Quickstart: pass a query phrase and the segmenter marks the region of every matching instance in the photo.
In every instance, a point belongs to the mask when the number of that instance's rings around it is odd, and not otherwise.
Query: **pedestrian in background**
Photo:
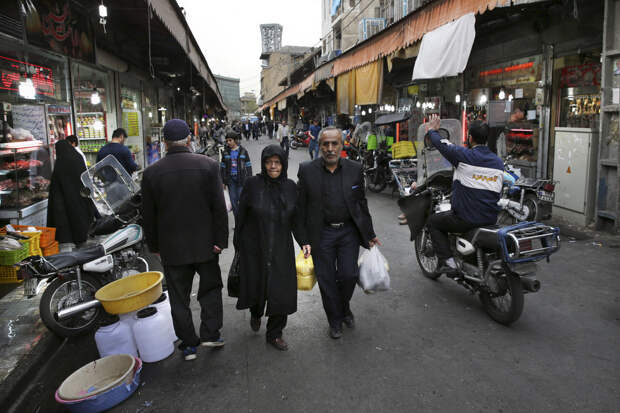
[[[379,242],[375,234],[365,195],[363,170],[360,163],[339,157],[343,147],[342,131],[334,127],[327,127],[322,130],[319,136],[321,158],[301,164],[298,173],[298,211],[302,224],[297,230],[300,244],[310,244],[317,280],[319,284],[324,309],[329,323],[329,335],[336,340],[342,336],[342,323],[352,328],[355,322],[350,303],[359,274],[357,263],[360,245],[368,249]]]
[[[277,137],[278,135],[278,140],[280,143],[280,145],[285,151],[288,160],[290,150],[289,143],[290,130],[288,125],[287,124],[286,120],[283,120],[280,127],[278,128]]]
[[[82,157],[71,144],[69,139],[60,140],[55,144],[56,154],[56,160],[50,183],[47,214],[47,226],[56,228],[56,239],[59,243],[59,247],[62,252],[69,252],[83,244],[88,239],[88,232],[95,215],[95,208],[91,200],[81,196],[80,191],[83,186],[81,179],[81,174],[86,171],[86,165]]]
[[[258,140],[260,134],[260,130],[258,121],[254,121],[252,125],[252,132],[254,140]]]
[[[134,172],[139,169],[139,167],[134,160],[130,150],[124,145],[127,138],[127,133],[124,128],[119,128],[113,131],[111,142],[104,146],[98,151],[96,161],[100,161],[110,154],[113,155],[130,175]]]
[[[228,243],[228,220],[218,163],[208,157],[189,152],[190,131],[186,122],[173,118],[164,125],[163,132],[167,153],[165,157],[147,168],[144,172],[142,183],[142,205],[143,225],[147,244],[152,252],[160,254],[167,283],[175,332],[181,341],[179,347],[186,361],[196,359],[196,347],[201,344],[208,347],[220,347],[225,344],[219,333],[223,323],[222,282],[218,256]],[[201,308],[200,336],[196,335],[190,307],[192,284],[196,272],[200,277],[197,298]]]
[[[229,132],[226,136],[226,147],[223,152],[221,164],[221,175],[224,186],[228,189],[234,216],[237,218],[239,201],[243,186],[248,178],[252,176],[252,167],[249,155],[246,149],[238,143],[241,139],[240,135],[234,132]]]
[[[311,137],[309,145],[309,152],[311,160],[316,159],[319,155],[319,145],[318,141],[319,135],[321,129],[319,125],[317,120],[315,119],[309,129],[310,131]]]
[[[267,121],[267,128],[269,139],[273,139],[274,125],[272,120],[268,120],[270,121]]]
[[[288,163],[284,150],[277,145],[269,145],[263,149],[261,157],[261,173],[248,179],[243,189],[235,231],[234,242],[235,249],[240,253],[240,289],[237,309],[250,309],[251,315],[250,326],[253,331],[259,331],[263,314],[268,316],[266,338],[268,343],[280,350],[288,350],[288,345],[282,338],[282,332],[287,322],[288,315],[297,312],[297,286],[294,249],[292,235],[296,227],[295,219],[300,218],[295,214],[297,194],[296,184],[286,176]],[[302,247],[307,258],[310,253],[310,246],[306,245]]]
[[[83,159],[84,163],[88,169],[86,157],[81,149],[80,150],[79,144],[79,140],[76,135],[70,135],[65,138],[71,145],[80,155]]]

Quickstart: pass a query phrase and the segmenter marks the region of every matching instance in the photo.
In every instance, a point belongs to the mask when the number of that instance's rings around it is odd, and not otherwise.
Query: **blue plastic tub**
[[[103,393],[82,399],[68,401],[61,399],[57,390],[55,395],[56,401],[66,407],[71,413],[93,413],[102,412],[111,408],[119,404],[128,398],[136,391],[139,386],[140,380],[140,375],[142,368],[142,362],[139,358],[135,358],[136,361],[134,369],[134,374],[130,383],[123,383]]]

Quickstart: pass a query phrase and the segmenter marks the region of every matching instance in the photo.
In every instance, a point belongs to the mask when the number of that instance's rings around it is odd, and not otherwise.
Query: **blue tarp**
[[[341,1],[339,0],[332,0],[331,16],[333,16],[337,14],[338,7],[340,6]]]

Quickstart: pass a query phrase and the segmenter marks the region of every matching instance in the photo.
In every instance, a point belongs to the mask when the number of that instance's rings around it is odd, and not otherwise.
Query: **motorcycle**
[[[536,221],[550,218],[552,213],[552,207],[555,197],[555,184],[552,180],[548,179],[526,178],[521,175],[521,171],[510,164],[511,156],[508,156],[505,160],[506,171],[515,178],[516,182],[509,189],[506,194],[507,199],[519,202],[528,212],[525,220],[532,221]]]
[[[457,271],[451,278],[473,294],[478,294],[485,312],[496,322],[508,325],[518,320],[523,310],[525,293],[536,293],[542,286],[536,277],[538,261],[548,258],[560,248],[559,229],[538,222],[521,222],[515,225],[501,226],[497,225],[480,227],[462,234],[454,233],[449,236]],[[421,169],[418,180],[419,184],[414,193],[399,200],[399,206],[406,216],[415,250],[416,258],[424,276],[433,280],[438,279],[442,274],[438,272],[439,262],[434,250],[428,226],[429,218],[434,214],[451,210],[452,166],[432,147],[426,144],[421,156]],[[460,134],[456,131],[455,139],[457,145]]]
[[[392,158],[392,154],[390,150],[388,150],[386,142],[382,141],[378,146],[373,155],[373,164],[365,170],[366,184],[368,190],[375,193],[379,193],[385,189],[388,185],[392,185],[395,183],[395,179],[390,169],[389,165]]]
[[[207,144],[207,146],[200,148],[196,153],[204,155],[209,157],[221,163],[222,155],[224,148],[224,144],[219,140],[215,140]]]
[[[306,132],[299,130],[291,140],[290,142],[290,146],[292,149],[296,149],[300,147],[309,147],[310,141],[312,138],[310,131],[304,131]]]
[[[131,274],[148,271],[149,265],[143,256],[143,228],[139,225],[141,198],[139,188],[114,156],[109,155],[82,174],[83,196],[91,197],[102,216],[91,228],[90,236],[103,238],[93,238],[94,243],[70,252],[65,252],[46,257],[36,256],[29,257],[18,264],[18,278],[24,279],[24,295],[29,298],[36,295],[41,284],[46,285],[40,301],[40,314],[43,322],[49,330],[62,337],[71,337],[86,333],[96,327],[104,312],[95,298],[96,291],[102,286]]]

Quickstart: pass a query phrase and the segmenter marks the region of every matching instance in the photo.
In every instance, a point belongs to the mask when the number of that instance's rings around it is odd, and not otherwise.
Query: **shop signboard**
[[[596,87],[600,88],[601,82],[601,63],[588,63],[588,64],[566,67],[561,70],[560,83],[560,88],[592,87]]]
[[[13,105],[12,109],[13,123],[14,128],[17,129],[21,128],[31,133],[34,138],[44,143],[47,143],[46,121],[45,114],[45,109],[43,105],[33,104],[35,105]]]
[[[129,137],[140,136],[140,128],[139,111],[123,110],[123,125],[126,130]]]
[[[36,95],[44,95],[53,97],[55,93],[55,84],[53,70],[50,68],[18,60],[10,57],[0,56],[0,90],[6,90],[15,92],[19,91],[20,82],[23,82],[29,79],[32,83],[34,87]]]
[[[37,6],[28,8],[25,16],[27,39],[30,44],[54,51],[71,57],[94,63],[94,45],[90,19],[77,13],[69,0],[49,0],[36,2]]]
[[[541,78],[541,60],[540,56],[514,60],[500,64],[476,70],[469,71],[467,76],[468,82],[468,86],[472,88],[499,87],[535,82]]]

